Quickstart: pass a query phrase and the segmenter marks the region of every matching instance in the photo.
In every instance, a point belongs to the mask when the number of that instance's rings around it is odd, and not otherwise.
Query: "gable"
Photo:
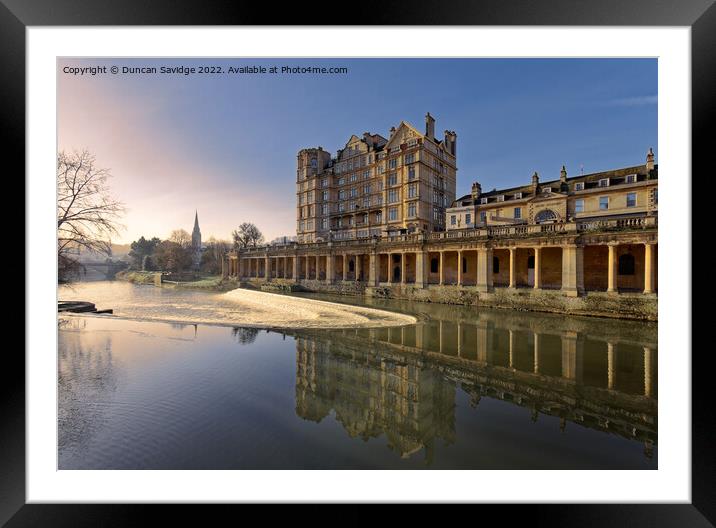
[[[386,146],[389,149],[393,147],[398,146],[406,142],[410,139],[422,138],[423,136],[420,132],[411,125],[403,121],[402,120],[392,137],[388,142]]]

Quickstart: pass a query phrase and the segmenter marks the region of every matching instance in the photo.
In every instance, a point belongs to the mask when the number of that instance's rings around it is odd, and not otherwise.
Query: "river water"
[[[306,294],[268,298],[240,292],[232,295],[103,281],[60,287],[60,298],[89,300],[101,308],[113,308],[116,316],[61,316],[59,322],[58,456],[60,469],[657,469],[657,325],[646,323],[456,306]]]

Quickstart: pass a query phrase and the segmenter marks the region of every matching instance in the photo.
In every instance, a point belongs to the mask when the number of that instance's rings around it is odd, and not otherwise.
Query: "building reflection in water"
[[[532,420],[537,420],[540,414],[558,417],[562,431],[571,423],[643,443],[645,456],[652,457],[657,437],[657,359],[656,328],[638,323],[581,318],[565,318],[529,314],[509,315],[496,312],[480,313],[478,318],[473,313],[471,320],[452,319],[426,320],[416,325],[390,328],[355,329],[297,335],[296,413],[305,420],[320,421],[332,412],[350,436],[368,439],[385,434],[391,448],[404,458],[424,449],[428,465],[432,459],[436,442],[440,439],[449,444],[455,441],[455,423],[456,391],[458,387],[469,395],[471,404],[478,413],[481,397],[496,398],[531,410]]]

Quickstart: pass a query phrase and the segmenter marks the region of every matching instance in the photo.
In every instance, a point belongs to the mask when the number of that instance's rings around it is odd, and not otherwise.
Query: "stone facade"
[[[444,230],[445,209],[455,200],[456,178],[456,132],[446,130],[443,139],[435,138],[435,119],[428,112],[424,134],[405,121],[391,129],[388,140],[379,134],[364,133],[361,137],[353,135],[334,157],[321,147],[304,149],[297,155],[297,239],[298,243],[336,240],[360,240],[391,233],[431,232]]]

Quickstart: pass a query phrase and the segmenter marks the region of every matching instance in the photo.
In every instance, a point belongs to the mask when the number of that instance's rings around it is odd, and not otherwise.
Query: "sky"
[[[269,240],[282,235],[295,235],[295,201],[296,156],[299,149],[320,146],[334,154],[353,134],[376,133],[388,137],[390,128],[405,120],[423,132],[426,112],[436,118],[436,137],[446,129],[457,131],[457,196],[469,193],[472,181],[479,181],[483,190],[527,184],[536,170],[543,181],[557,178],[564,163],[570,176],[641,164],[650,146],[657,155],[657,59],[338,59],[58,59],[58,151],[88,150],[96,156],[97,165],[111,169],[111,193],[127,207],[118,243],[128,243],[142,236],[166,238],[174,228],[191,231],[197,210],[203,238],[230,239],[231,231],[243,222],[254,222]],[[311,66],[347,68],[347,73],[281,73],[281,67]],[[220,66],[223,73],[159,73],[159,67]],[[278,73],[229,73],[228,67],[278,66]],[[124,67],[157,67],[157,73],[121,73]],[[73,73],[72,68],[87,68],[105,65],[106,73]],[[112,75],[110,67],[120,67],[120,73]]]

